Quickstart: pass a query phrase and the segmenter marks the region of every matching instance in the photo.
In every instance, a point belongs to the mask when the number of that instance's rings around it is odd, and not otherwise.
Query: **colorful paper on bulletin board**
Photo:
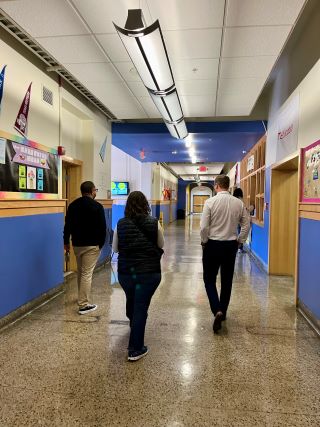
[[[305,148],[302,151],[302,159],[301,188],[301,202],[314,203],[320,203],[320,140]]]
[[[58,199],[58,179],[60,171],[60,161],[57,150],[49,148],[32,141],[0,131],[0,153],[4,152],[3,160],[0,164],[0,199]]]

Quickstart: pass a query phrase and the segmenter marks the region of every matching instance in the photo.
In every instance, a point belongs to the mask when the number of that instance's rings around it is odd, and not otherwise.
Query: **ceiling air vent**
[[[53,106],[53,92],[51,90],[44,86],[42,86],[42,100],[46,103],[52,106]]]

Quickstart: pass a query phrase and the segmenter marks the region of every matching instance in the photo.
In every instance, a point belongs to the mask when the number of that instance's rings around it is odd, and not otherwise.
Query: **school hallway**
[[[228,426],[320,426],[320,386],[319,339],[306,322],[297,312],[293,303],[294,291],[292,283],[288,279],[268,277],[246,254],[237,254],[233,293],[227,320],[219,334],[213,335],[212,318],[202,280],[201,249],[199,237],[199,218],[192,218],[186,221],[180,221],[166,228],[165,255],[163,259],[163,280],[151,304],[145,340],[150,349],[147,357],[135,363],[126,362],[129,327],[125,314],[125,296],[116,279],[115,264],[95,274],[93,286],[93,299],[99,306],[97,311],[80,317],[76,309],[76,283],[74,279],[67,284],[65,292],[17,322],[1,331],[0,361],[2,374],[0,392],[0,427],[21,426],[128,426],[133,427]]]

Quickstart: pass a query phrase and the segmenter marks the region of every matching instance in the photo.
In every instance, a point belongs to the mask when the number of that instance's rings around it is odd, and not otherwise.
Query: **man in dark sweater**
[[[77,262],[78,276],[78,296],[79,314],[84,314],[96,310],[97,305],[89,303],[89,296],[91,288],[93,272],[106,238],[106,224],[103,206],[95,200],[97,190],[93,182],[87,181],[82,183],[80,188],[82,196],[71,203],[68,208],[65,221],[64,234],[64,243],[66,252],[70,252],[70,237],[71,235],[73,247]]]

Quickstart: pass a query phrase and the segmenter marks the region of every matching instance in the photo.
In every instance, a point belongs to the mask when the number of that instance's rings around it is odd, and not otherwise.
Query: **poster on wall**
[[[301,150],[302,154],[301,159],[302,157],[301,190],[301,202],[320,203],[320,140]]]
[[[58,198],[59,157],[56,150],[41,145],[23,138],[5,133],[0,131],[0,198],[36,198],[49,199]]]

